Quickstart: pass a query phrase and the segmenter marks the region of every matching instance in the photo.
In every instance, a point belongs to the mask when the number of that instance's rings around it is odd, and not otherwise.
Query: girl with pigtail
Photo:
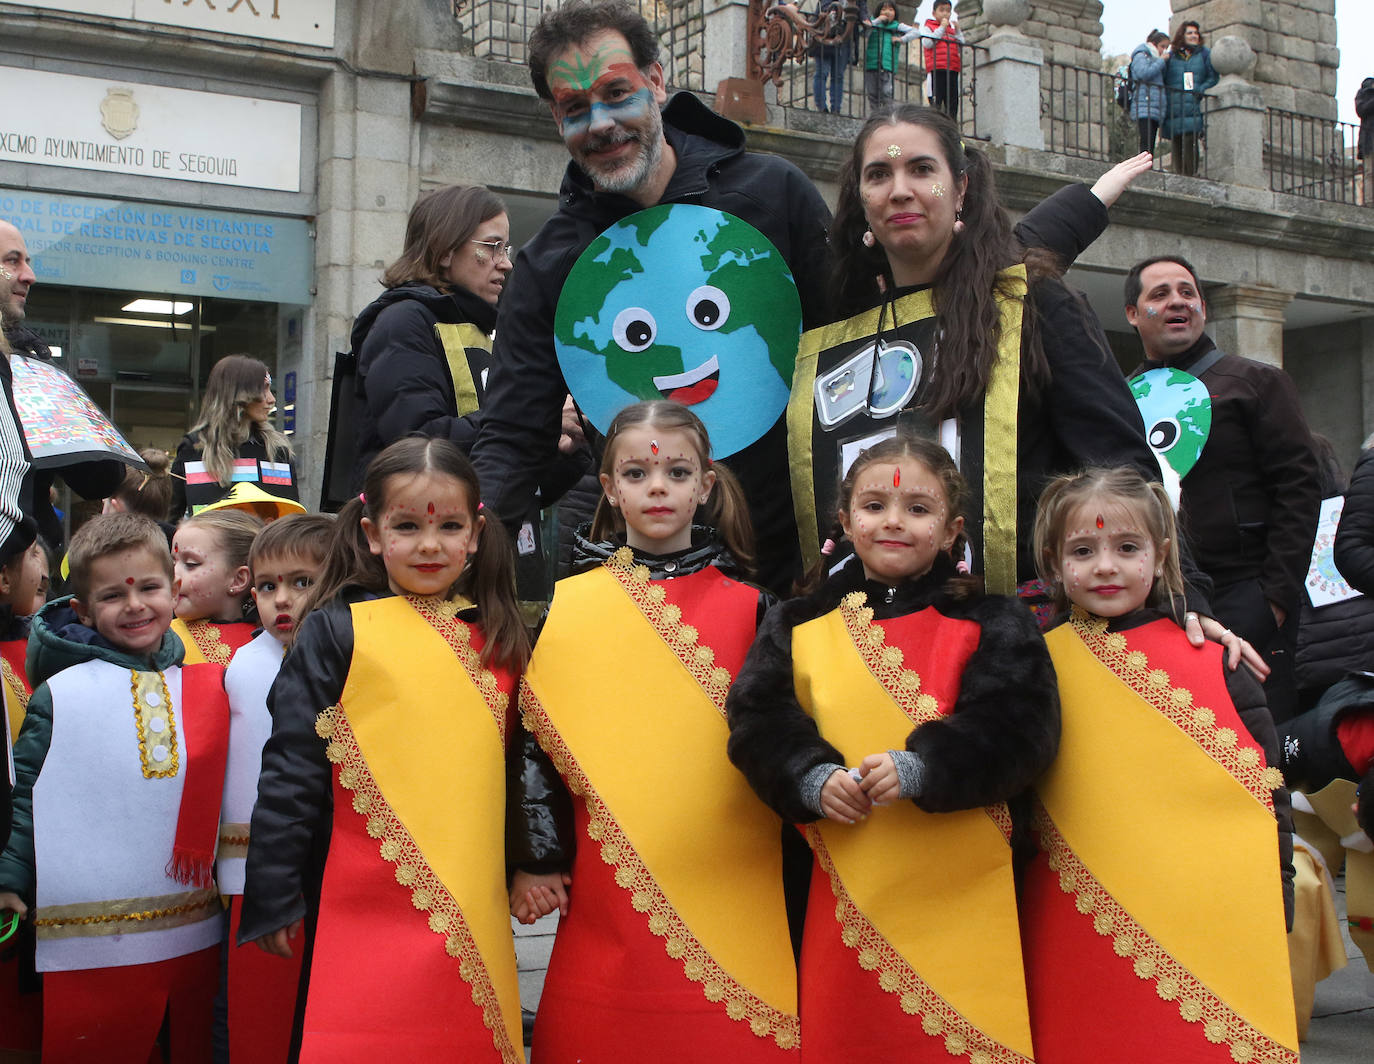
[[[456,446],[446,440],[411,437],[386,447],[369,466],[363,494],[343,507],[310,611],[268,697],[274,728],[265,748],[251,827],[239,944],[255,941],[270,953],[287,956],[304,945],[310,952],[302,1001],[302,1060],[452,1059],[523,1062],[519,993],[504,887],[505,754],[517,680],[528,656],[528,640],[514,596],[513,553],[500,522],[484,519],[476,474]]]
[[[732,475],[712,461],[708,430],[686,406],[655,400],[622,409],[609,426],[600,474],[603,496],[588,534],[579,536],[578,553],[589,568],[559,583],[522,687],[520,710],[531,738],[509,804],[508,860],[515,869],[510,896],[512,914],[527,924],[557,907],[562,914],[534,1031],[533,1056],[554,1061],[640,1059],[649,1047],[678,1064],[718,1061],[769,1062],[799,1059],[795,966],[783,893],[783,824],[754,795],[726,758],[725,696],[771,599],[745,580],[752,558],[752,536],[742,495]],[[700,513],[714,526],[694,525]]]

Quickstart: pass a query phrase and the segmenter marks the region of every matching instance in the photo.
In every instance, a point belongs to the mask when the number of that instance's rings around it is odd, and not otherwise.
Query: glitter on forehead
[[[428,515],[433,516],[435,513],[435,508],[434,504],[431,500],[427,505],[427,511]]]
[[[659,445],[657,440],[651,440],[650,446],[652,454],[656,456],[659,452]]]
[[[1098,530],[1102,530],[1105,526],[1105,522],[1103,517],[1100,513],[1096,518],[1096,526]]]
[[[894,466],[893,479],[893,487],[900,487],[900,468]]]
[[[896,158],[901,157],[902,153],[901,147],[896,142],[888,145],[886,150],[889,157],[892,158]]]

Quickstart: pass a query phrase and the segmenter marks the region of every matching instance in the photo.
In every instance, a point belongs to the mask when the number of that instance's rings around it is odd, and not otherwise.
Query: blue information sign
[[[177,295],[194,295],[293,304],[310,304],[315,252],[307,220],[176,205],[111,200],[0,187],[0,217],[16,226],[25,238],[39,282]]]

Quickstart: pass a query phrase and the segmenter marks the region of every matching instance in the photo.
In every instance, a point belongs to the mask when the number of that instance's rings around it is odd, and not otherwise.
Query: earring
[[[871,248],[875,245],[876,240],[870,228],[863,233],[861,240],[862,244],[866,247]]]
[[[955,221],[953,225],[953,232],[956,234],[962,233],[965,228],[965,224],[962,219],[962,208],[957,208],[955,216]]]

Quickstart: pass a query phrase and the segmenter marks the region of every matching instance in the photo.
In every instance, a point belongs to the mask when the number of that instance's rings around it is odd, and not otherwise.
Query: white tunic
[[[37,969],[45,972],[122,966],[166,960],[215,945],[223,934],[222,908],[214,891],[189,888],[169,875],[188,756],[181,704],[181,670],[177,666],[164,672],[172,714],[153,713],[147,722],[141,748],[131,669],[95,659],[64,669],[47,681],[53,704],[52,741],[33,790],[33,819],[36,868]],[[151,770],[166,772],[175,763],[176,774],[144,778],[144,759]],[[160,684],[147,705],[161,707]]]
[[[257,791],[263,748],[272,731],[272,721],[267,706],[267,695],[283,661],[284,648],[276,638],[264,631],[236,652],[225,672],[225,685],[230,707],[229,747],[221,817],[220,843],[216,866],[219,889],[225,895],[242,895],[244,887],[246,838]]]

